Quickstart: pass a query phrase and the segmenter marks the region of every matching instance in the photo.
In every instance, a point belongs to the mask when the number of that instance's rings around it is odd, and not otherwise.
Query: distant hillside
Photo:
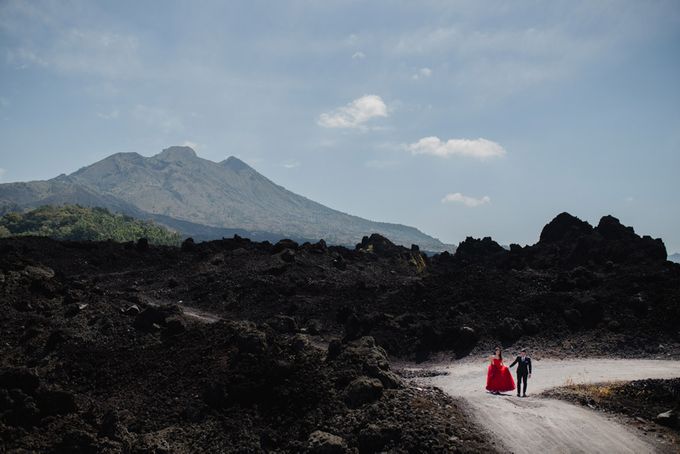
[[[77,206],[44,206],[25,213],[15,212],[8,213],[0,217],[0,237],[17,236],[44,236],[64,240],[112,240],[120,242],[135,241],[141,238],[146,238],[153,244],[178,245],[181,239],[180,235],[148,221],[140,221],[121,214],[114,214],[103,208],[89,208]]]
[[[147,158],[135,153],[123,153],[115,154],[70,175],[63,175],[47,181],[0,184],[0,206],[17,206],[22,208],[66,203],[87,206],[101,206],[139,218],[154,220],[186,234],[204,239],[219,238],[237,233],[261,240],[274,240],[286,237],[312,241],[323,239],[332,244],[355,245],[366,235],[378,233],[401,245],[418,244],[423,250],[440,251],[452,248],[412,227],[397,224],[374,222],[334,210],[278,186],[235,157],[217,163],[201,158],[189,147],[171,147],[152,157]]]
[[[668,260],[676,263],[680,263],[680,253],[673,253],[675,254],[670,254],[667,259]]]

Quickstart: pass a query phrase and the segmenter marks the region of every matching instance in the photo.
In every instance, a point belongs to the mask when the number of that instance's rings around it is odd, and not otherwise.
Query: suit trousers
[[[517,375],[517,390],[518,396],[520,393],[520,389],[523,384],[523,394],[526,395],[527,384],[528,378],[528,371],[519,372],[518,370]]]

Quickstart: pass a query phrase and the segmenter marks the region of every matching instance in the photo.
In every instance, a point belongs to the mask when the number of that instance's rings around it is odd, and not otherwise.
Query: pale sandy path
[[[491,395],[485,391],[486,363],[459,363],[443,364],[426,368],[445,371],[448,375],[417,379],[422,383],[439,387],[451,395],[465,398],[469,403],[478,422],[496,436],[510,453],[601,453],[636,454],[657,452],[657,447],[647,443],[623,425],[594,411],[557,400],[531,397],[544,390],[563,385],[569,380],[574,383],[590,383],[614,380],[631,380],[647,378],[667,378],[680,377],[680,361],[591,359],[559,360],[534,360],[534,373],[529,381],[528,398],[517,398],[514,391],[501,396]]]

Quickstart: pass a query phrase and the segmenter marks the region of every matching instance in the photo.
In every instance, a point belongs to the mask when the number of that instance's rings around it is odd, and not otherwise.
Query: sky
[[[611,214],[640,233],[663,238],[669,252],[680,252],[680,8],[679,1],[370,1],[94,1],[0,1],[0,182],[46,179],[75,170],[117,152],[136,152],[149,157],[172,145],[191,145],[201,157],[215,161],[236,155],[279,185],[333,208],[370,219],[411,225],[450,244],[468,237],[491,236],[501,244],[534,244],[546,222],[564,210],[596,225],[601,216]]]

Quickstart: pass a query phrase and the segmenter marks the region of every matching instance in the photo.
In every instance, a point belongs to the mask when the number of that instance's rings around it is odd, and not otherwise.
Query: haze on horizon
[[[465,1],[387,2],[297,1],[275,2],[153,2],[19,1],[0,1],[0,182],[46,179],[72,172],[116,152],[136,152],[149,157],[172,145],[191,145],[201,157],[217,162],[236,155],[278,184],[332,208],[374,220],[411,225],[450,244],[469,236],[491,236],[501,244],[535,242],[542,226],[563,210],[596,224],[601,215],[612,214],[641,233],[663,238],[669,253],[680,251],[680,2],[672,1],[627,1],[483,2]]]

